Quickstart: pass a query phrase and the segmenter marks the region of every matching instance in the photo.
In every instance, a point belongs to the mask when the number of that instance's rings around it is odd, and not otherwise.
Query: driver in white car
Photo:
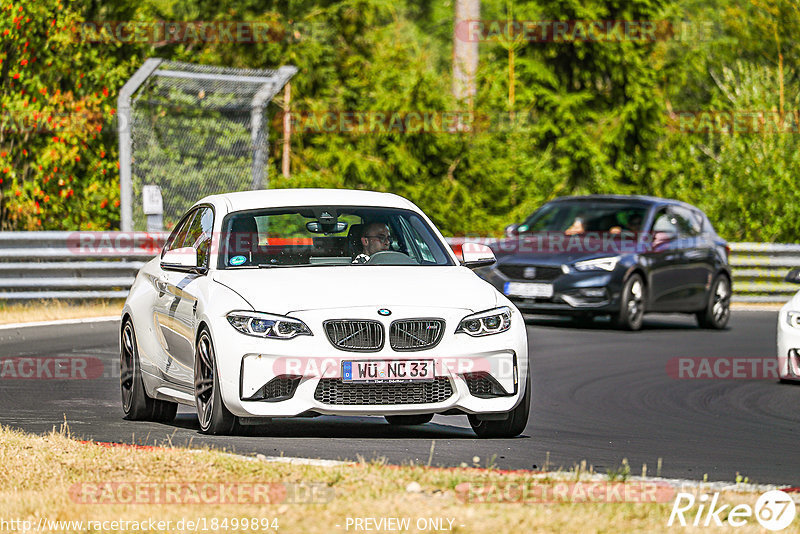
[[[365,225],[360,239],[364,252],[356,256],[352,263],[366,263],[372,255],[378,252],[389,250],[392,239],[388,226],[384,223],[378,222],[373,222]]]

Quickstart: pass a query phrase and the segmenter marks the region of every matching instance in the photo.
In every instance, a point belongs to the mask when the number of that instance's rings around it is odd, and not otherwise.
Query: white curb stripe
[[[350,466],[357,464],[354,462],[350,462],[333,460],[319,459],[314,459],[301,457],[275,456],[266,456],[260,453],[253,456],[244,455],[232,453],[227,453],[214,449],[210,449],[211,452],[220,452],[229,456],[248,461],[256,461],[272,463],[283,463],[293,465],[301,465],[325,467]],[[189,452],[207,452],[202,449],[196,449]]]
[[[5,330],[9,330],[28,327],[50,326],[99,323],[103,322],[120,321],[122,316],[103,316],[105,317],[100,317],[76,319],[71,319],[31,322],[4,324],[0,325],[0,331]]]
[[[339,466],[356,465],[352,462],[347,462],[332,460],[318,459],[314,459],[298,457],[287,457],[265,456],[260,454],[256,456],[256,460],[273,463],[285,463],[293,465],[302,465],[326,467],[335,467]]]

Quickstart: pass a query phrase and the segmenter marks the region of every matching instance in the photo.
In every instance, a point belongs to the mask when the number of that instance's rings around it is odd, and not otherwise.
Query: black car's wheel
[[[195,398],[196,406],[201,432],[209,434],[220,435],[232,434],[237,426],[237,418],[227,410],[222,400],[213,344],[209,332],[204,329],[200,334],[197,341],[194,370]]]
[[[645,286],[641,275],[634,273],[625,281],[620,297],[620,312],[614,316],[614,321],[618,327],[622,329],[635,331],[640,329],[642,324],[645,308]]]
[[[728,277],[723,274],[719,274],[714,280],[711,286],[711,290],[709,294],[706,309],[696,313],[697,322],[701,328],[715,329],[723,329],[727,325],[730,315],[731,286]]]
[[[142,378],[135,333],[132,322],[128,319],[121,330],[120,373],[120,384],[122,399],[122,404],[126,419],[133,420],[148,420],[167,423],[173,420],[177,411],[177,403],[153,399],[147,395]]]
[[[433,414],[419,414],[417,415],[387,415],[385,418],[389,424],[394,425],[406,426],[417,425],[421,425],[429,422],[433,419]]]
[[[475,415],[469,415],[468,418],[472,428],[479,438],[511,438],[520,435],[524,430],[527,424],[529,415],[531,399],[531,385],[530,374],[526,379],[524,395],[519,404],[507,414],[506,420],[481,420]]]

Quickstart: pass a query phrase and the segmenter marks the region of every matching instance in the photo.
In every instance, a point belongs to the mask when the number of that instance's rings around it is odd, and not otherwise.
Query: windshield
[[[522,234],[545,232],[562,233],[566,235],[580,235],[588,233],[609,233],[613,234],[630,233],[640,233],[648,207],[642,205],[634,204],[579,201],[581,202],[555,202],[545,205],[517,227],[517,233]]]
[[[426,222],[414,212],[400,209],[335,206],[309,206],[288,208],[243,211],[228,215],[223,223],[219,264],[220,269],[243,268],[329,265],[353,266],[366,265],[454,265],[443,245]]]

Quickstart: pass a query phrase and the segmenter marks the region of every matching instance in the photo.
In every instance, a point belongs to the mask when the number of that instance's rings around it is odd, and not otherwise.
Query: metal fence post
[[[119,143],[120,183],[120,230],[129,232],[133,230],[132,204],[133,200],[131,167],[132,145],[131,128],[132,130],[131,97],[145,80],[155,71],[163,60],[159,58],[149,58],[124,85],[119,93],[117,110]]]
[[[263,85],[253,97],[251,104],[251,116],[250,120],[251,136],[253,147],[252,174],[252,182],[251,189],[255,190],[259,189],[268,184],[265,180],[265,165],[266,153],[269,147],[264,147],[262,141],[268,135],[265,131],[264,108],[267,102],[271,99],[274,94],[273,88],[274,84],[268,83]]]

